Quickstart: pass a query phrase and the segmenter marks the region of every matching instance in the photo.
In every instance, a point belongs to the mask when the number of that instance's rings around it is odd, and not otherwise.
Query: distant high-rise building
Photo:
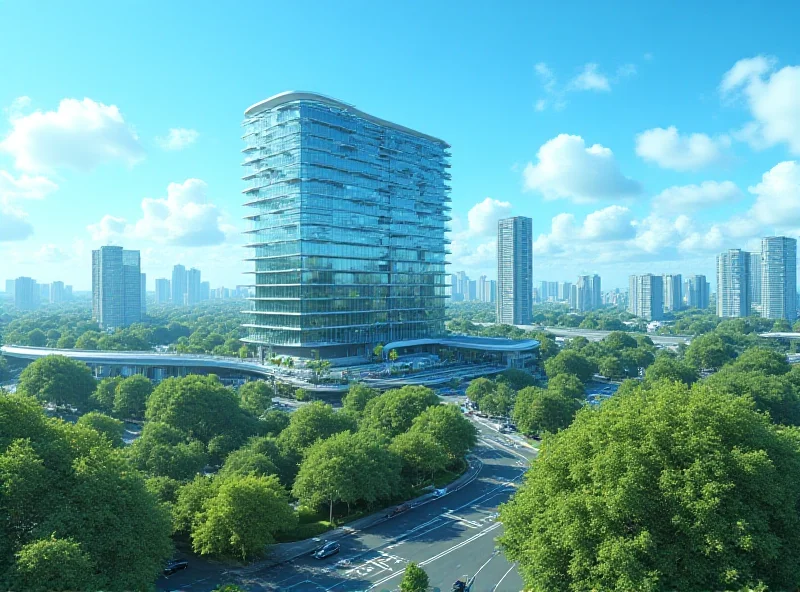
[[[761,253],[762,273],[761,312],[763,317],[771,319],[784,319],[793,322],[797,317],[797,242],[794,238],[782,237],[767,237],[762,239],[762,248]]]
[[[65,298],[67,301],[71,301],[73,297],[73,286],[71,285],[66,285],[64,289],[65,291]]]
[[[40,302],[45,303],[50,303],[50,284],[39,284],[40,294]]]
[[[489,297],[488,302],[495,303],[496,301],[497,284],[496,280],[491,280],[488,282],[489,286]]]
[[[664,312],[674,312],[680,310],[683,304],[682,285],[682,276],[679,274],[665,274],[662,279],[664,291],[663,300],[663,306]]]
[[[569,302],[570,308],[579,312],[584,312],[594,310],[602,306],[601,280],[599,275],[583,275],[578,277],[577,282],[570,287],[570,295]]]
[[[752,307],[761,313],[762,295],[762,252],[749,253],[750,262],[749,267],[749,281],[750,303]]]
[[[661,320],[663,318],[664,306],[664,284],[663,277],[650,274],[645,274],[641,275],[633,275],[629,277],[629,284],[631,295],[628,301],[632,303],[630,310],[634,315],[649,321]]]
[[[572,282],[560,282],[558,285],[557,300],[564,302],[565,301],[569,301],[571,290]]]
[[[174,305],[180,306],[185,304],[187,289],[187,275],[186,268],[182,265],[178,264],[173,267],[171,285],[171,300]]]
[[[145,273],[140,273],[140,287],[141,309],[141,315],[145,315],[147,308],[146,302],[147,286],[147,278]]]
[[[6,279],[5,282],[5,293],[13,297],[15,293],[15,280],[11,279]]]
[[[51,283],[50,288],[50,302],[56,304],[66,301],[65,288],[64,282],[60,281],[56,281]]]
[[[200,296],[201,286],[201,271],[195,268],[190,268],[186,274],[186,304],[193,305],[197,303],[201,300]]]
[[[498,259],[497,308],[497,322],[503,324],[532,324],[533,277],[532,218],[518,216],[499,220],[498,225],[497,254]]]
[[[206,301],[210,299],[210,281],[205,281],[200,284],[200,301]]]
[[[466,299],[470,301],[477,301],[477,284],[475,280],[469,280],[468,285],[468,296]]]
[[[14,282],[14,302],[17,309],[24,310],[33,310],[39,307],[40,300],[40,289],[38,283],[33,279],[29,277],[18,277]]]
[[[156,304],[163,304],[169,302],[171,298],[170,289],[170,280],[166,278],[159,278],[155,280],[155,288]]]
[[[104,246],[97,250],[92,250],[92,277],[93,317],[103,329],[124,327],[141,321],[141,286],[140,255],[139,251],[127,250],[117,246]]]
[[[750,313],[751,306],[750,301],[750,253],[737,249],[731,249],[717,256],[717,317],[732,318],[747,317]]]
[[[490,302],[489,291],[489,283],[485,275],[481,275],[477,281],[477,298],[482,302]]]
[[[686,298],[686,306],[701,309],[706,309],[709,305],[709,289],[710,287],[705,275],[693,275],[688,277],[686,284],[687,289]]]

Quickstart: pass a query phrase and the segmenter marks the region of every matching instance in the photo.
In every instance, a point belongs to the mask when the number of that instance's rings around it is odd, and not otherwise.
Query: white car
[[[447,494],[447,490],[446,488],[442,488],[440,489],[434,489],[433,494],[434,497],[437,498],[441,497]]]

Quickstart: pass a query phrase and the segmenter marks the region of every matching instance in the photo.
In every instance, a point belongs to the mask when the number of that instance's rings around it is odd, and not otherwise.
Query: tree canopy
[[[546,441],[521,487],[511,501],[500,508],[505,531],[500,541],[510,559],[517,561],[526,587],[534,591],[565,590],[680,591],[737,590],[763,585],[774,590],[794,589],[800,577],[800,557],[794,551],[800,541],[800,435],[793,429],[778,429],[755,411],[751,400],[718,392],[703,385],[663,382],[627,389],[596,410],[579,413],[572,425]]]
[[[549,359],[545,363],[545,368],[548,378],[552,378],[560,374],[571,374],[576,376],[583,382],[588,382],[593,376],[595,369],[590,359],[581,353],[570,349],[564,349],[555,356]]]
[[[71,405],[82,410],[87,409],[90,397],[96,388],[96,383],[87,365],[64,356],[50,355],[34,361],[23,370],[19,378],[18,389],[20,393],[32,396],[42,401],[62,405]]]
[[[387,436],[392,437],[408,430],[416,417],[429,407],[439,405],[439,400],[435,393],[429,388],[420,386],[405,386],[399,389],[390,390],[370,400],[366,406],[363,419],[363,427],[374,429],[384,432]]]
[[[405,568],[403,577],[399,585],[400,592],[427,592],[429,585],[429,579],[427,574],[417,563],[411,562]]]

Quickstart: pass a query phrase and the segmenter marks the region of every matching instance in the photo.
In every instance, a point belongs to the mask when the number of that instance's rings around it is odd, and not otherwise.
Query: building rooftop
[[[325,104],[350,113],[376,124],[394,129],[441,144],[446,148],[451,147],[446,142],[438,138],[386,120],[368,114],[358,109],[353,105],[341,101],[318,93],[307,91],[285,91],[261,101],[249,107],[244,113],[245,117],[252,117],[262,112],[281,105],[299,101],[311,101]]]

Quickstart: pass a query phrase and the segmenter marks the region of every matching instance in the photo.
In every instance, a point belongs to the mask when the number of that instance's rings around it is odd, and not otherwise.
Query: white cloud
[[[218,245],[224,242],[229,234],[235,233],[236,229],[223,221],[223,215],[216,205],[207,200],[207,184],[199,179],[187,179],[184,183],[169,183],[166,199],[144,198],[141,203],[143,217],[131,224],[123,218],[107,215],[98,222],[87,227],[92,239],[98,241],[110,241],[122,236],[153,241],[160,244],[187,247],[196,247]]]
[[[499,219],[509,217],[512,207],[511,203],[487,197],[470,209],[467,216],[468,220],[468,228],[467,233],[472,236],[484,236],[496,234]]]
[[[611,89],[609,81],[607,77],[599,71],[599,66],[595,63],[586,63],[582,72],[569,83],[569,88],[584,91],[594,91],[609,92]]]
[[[24,240],[33,234],[33,228],[27,219],[27,215],[23,211],[7,202],[0,200],[0,242],[6,242]]]
[[[109,215],[105,215],[101,220],[96,223],[86,226],[93,240],[104,243],[109,243],[119,238],[125,234],[127,223],[125,219]]]
[[[800,66],[787,66],[776,71],[776,59],[768,56],[759,56],[738,61],[724,76],[720,85],[721,94],[727,97],[738,91],[742,92],[754,120],[746,124],[738,134],[738,138],[749,142],[754,148],[759,149],[785,143],[793,154],[800,154]]]
[[[42,263],[58,263],[70,260],[70,255],[58,246],[53,244],[43,244],[39,249],[39,250],[29,254],[30,259]]]
[[[32,102],[29,96],[21,96],[14,99],[10,105],[4,110],[7,113],[10,120],[15,120],[22,116]]]
[[[725,149],[730,146],[730,138],[724,135],[717,138],[712,138],[705,134],[697,133],[686,135],[680,135],[676,127],[672,126],[668,128],[655,128],[644,131],[636,136],[636,154],[647,161],[654,162],[663,168],[671,169],[679,171],[693,171],[725,161]]]
[[[535,106],[535,110],[540,112],[545,110],[547,107],[547,101],[543,99],[540,99],[536,101]]]
[[[512,205],[508,202],[487,197],[482,201],[476,204],[468,211],[466,229],[462,226],[458,219],[454,220],[454,231],[451,236],[451,260],[454,265],[469,267],[478,267],[487,265],[495,261],[496,255],[496,237],[498,220],[511,215]]]
[[[664,190],[653,199],[653,205],[655,209],[661,212],[684,213],[694,211],[702,208],[734,203],[742,197],[742,193],[734,182],[728,181],[719,182],[707,181],[697,185],[673,186]]]
[[[638,71],[636,65],[631,63],[629,63],[618,67],[616,71],[616,79],[617,81],[621,79],[636,75]]]
[[[46,171],[61,167],[88,170],[108,161],[119,160],[131,165],[143,157],[143,152],[135,132],[124,120],[118,108],[114,105],[108,106],[86,98],[82,101],[74,99],[64,99],[60,103],[57,111],[37,112],[11,119],[12,130],[0,144],[0,149],[12,155],[17,168],[27,171]]]
[[[170,151],[178,151],[194,143],[200,135],[196,130],[183,128],[171,128],[166,138],[161,137],[157,137],[156,141],[162,149]]]
[[[541,62],[534,65],[534,70],[539,77],[543,85],[545,92],[552,93],[555,91],[556,81],[553,71],[545,63]]]
[[[534,242],[534,252],[536,256],[562,254],[570,252],[582,252],[587,246],[599,252],[604,249],[603,243],[614,243],[635,237],[635,231],[633,217],[629,209],[621,206],[614,205],[588,214],[580,224],[576,224],[575,216],[570,213],[562,213],[555,216],[552,220],[549,234],[540,234]]]
[[[0,199],[41,199],[50,193],[58,189],[58,185],[45,177],[41,176],[36,176],[22,175],[16,179],[10,172],[0,170]]]
[[[756,200],[750,212],[752,217],[763,224],[786,228],[800,223],[800,164],[796,161],[786,161],[778,164],[769,171],[763,174],[761,182],[747,189],[756,196]]]
[[[588,147],[580,136],[562,134],[543,144],[537,152],[538,161],[535,165],[530,161],[524,169],[524,186],[526,190],[533,190],[541,192],[545,199],[567,198],[577,203],[584,203],[596,201],[600,199],[616,199],[635,196],[641,193],[641,187],[639,183],[625,176],[621,173],[611,150],[598,144]]]

